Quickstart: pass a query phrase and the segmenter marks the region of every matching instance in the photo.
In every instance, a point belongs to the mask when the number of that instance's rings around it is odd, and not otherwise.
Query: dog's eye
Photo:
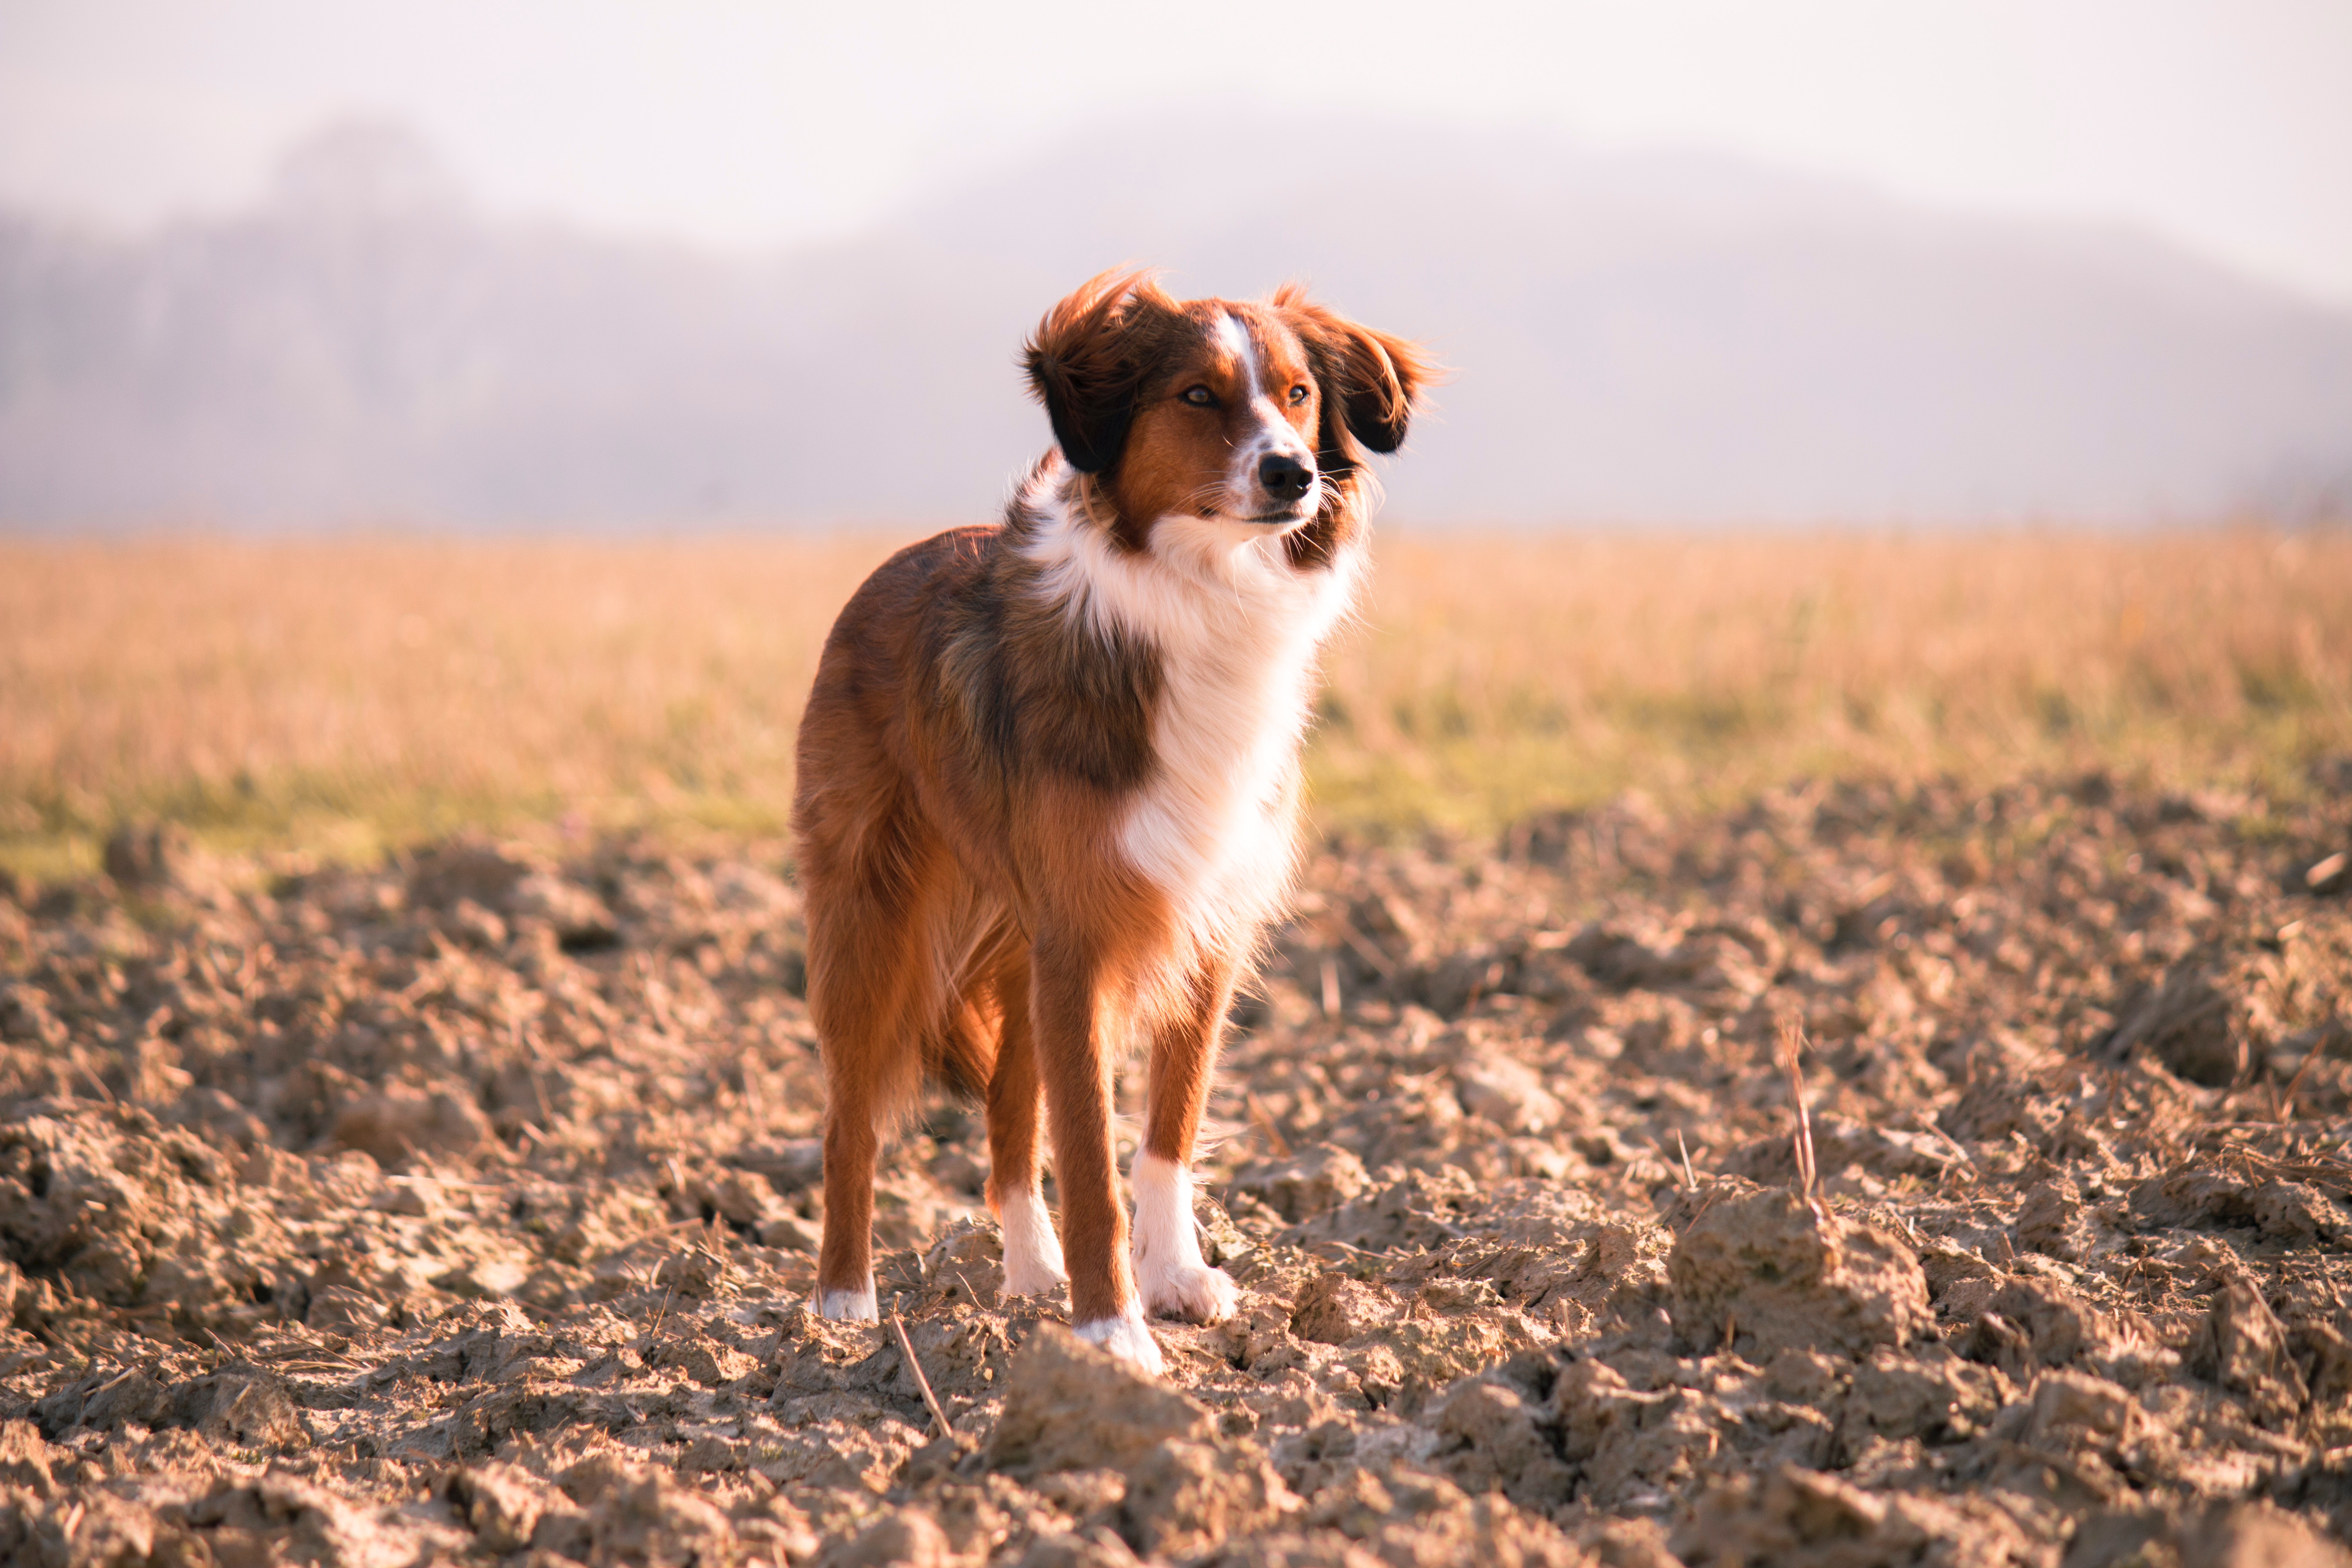
[[[1189,405],[1199,407],[1210,407],[1214,405],[1215,398],[1209,389],[1201,385],[1195,385],[1181,394],[1181,400]]]
[[[1308,399],[1309,388],[1307,384],[1302,383],[1293,386],[1289,393],[1289,403],[1294,405],[1302,405]]]

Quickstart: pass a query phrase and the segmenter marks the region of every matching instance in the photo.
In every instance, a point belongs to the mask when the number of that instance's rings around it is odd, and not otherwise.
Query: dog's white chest
[[[1275,910],[1290,879],[1294,851],[1290,803],[1322,645],[1352,604],[1365,563],[1362,545],[1350,543],[1327,567],[1295,569],[1277,537],[1222,521],[1170,516],[1157,523],[1146,555],[1122,553],[1097,528],[1082,525],[1058,496],[1058,485],[1043,475],[1033,482],[1039,524],[1028,547],[1051,589],[1076,615],[1147,643],[1156,656],[1160,679],[1150,719],[1151,772],[1118,818],[1117,847],[1121,858],[1166,898],[1185,949],[1245,933]]]
[[[1160,656],[1161,687],[1152,722],[1153,773],[1122,817],[1119,842],[1123,856],[1169,899],[1179,929],[1196,938],[1260,921],[1272,913],[1290,879],[1294,852],[1292,810],[1299,744],[1309,715],[1320,646],[1345,608],[1352,589],[1353,562],[1335,571],[1297,572],[1272,552],[1252,555],[1228,581],[1202,587],[1193,614],[1171,617],[1150,634]]]

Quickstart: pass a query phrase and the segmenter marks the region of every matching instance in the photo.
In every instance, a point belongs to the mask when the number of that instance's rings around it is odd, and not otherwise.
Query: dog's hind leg
[[[1220,954],[1202,961],[1152,1034],[1145,1139],[1134,1160],[1134,1270],[1146,1311],[1206,1324],[1232,1316],[1237,1303],[1237,1290],[1229,1275],[1208,1265],[1200,1251],[1192,1209],[1192,1157],[1238,966]]]
[[[987,1196],[1002,1229],[1005,1296],[1046,1294],[1067,1279],[1064,1254],[1042,1194],[1038,1144],[1042,1089],[1031,1016],[1028,955],[1013,944],[994,965],[992,984],[1002,1021],[1002,1032],[986,1100],[990,1163]]]
[[[882,1122],[910,1101],[920,1086],[923,1039],[940,1016],[942,983],[934,956],[930,928],[941,903],[944,858],[914,825],[895,815],[876,824],[855,857],[805,855],[809,1005],[820,1040],[828,1093],[824,1150],[824,1220],[814,1306],[824,1317],[873,1321],[879,1315],[870,1260],[873,1183]]]

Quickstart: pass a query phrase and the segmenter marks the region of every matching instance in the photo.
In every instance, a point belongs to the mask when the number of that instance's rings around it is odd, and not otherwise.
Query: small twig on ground
[[[619,1246],[609,1250],[604,1256],[610,1256],[627,1251],[652,1238],[688,1227],[701,1228],[706,1223],[698,1215],[689,1218],[662,1223],[642,1231]]]
[[[1676,1131],[1677,1148],[1681,1160],[1686,1190],[1696,1191],[1698,1185],[1692,1161],[1682,1131],[1677,1127]]]
[[[446,1190],[485,1194],[505,1194],[512,1190],[507,1184],[478,1183],[443,1177],[428,1172],[422,1173],[391,1173],[383,1178],[387,1183],[400,1184],[429,1184]]]
[[[97,1090],[104,1102],[110,1106],[118,1103],[115,1096],[98,1074],[77,1056],[71,1058],[75,1067],[84,1075]]]
[[[1244,1101],[1250,1121],[1265,1136],[1272,1152],[1276,1158],[1288,1158],[1292,1152],[1292,1148],[1276,1125],[1271,1113],[1255,1093],[1247,1093]]]
[[[1322,1011],[1327,1019],[1337,1019],[1342,1015],[1343,1001],[1336,960],[1327,956],[1320,964],[1320,984]]]
[[[1788,1077],[1797,1122],[1793,1146],[1801,1194],[1810,1204],[1817,1204],[1818,1173],[1801,1060],[1804,1042],[1801,1026],[1792,1022],[1781,1024],[1780,1058]]]
[[[941,1436],[952,1439],[954,1433],[951,1424],[928,1380],[912,1345],[900,1312],[899,1297],[893,1295],[891,1323],[906,1361],[924,1402],[939,1427]]]
[[[1339,932],[1347,945],[1374,969],[1383,980],[1393,978],[1396,968],[1395,962],[1382,949],[1356,929],[1352,921],[1342,920],[1339,926]]]
[[[1954,1153],[1958,1160],[1973,1173],[1975,1170],[1974,1162],[1963,1146],[1942,1129],[1936,1120],[1936,1114],[1932,1110],[1920,1113],[1916,1119],[1921,1130],[1938,1140]]]
[[[2281,1099],[2276,1119],[2282,1123],[2292,1122],[2294,1103],[2305,1077],[2324,1053],[2331,1032],[2323,1034],[2315,1040],[2288,1082]]]
[[[647,1337],[649,1346],[656,1342],[664,1321],[677,1290],[678,1279],[676,1274]]]

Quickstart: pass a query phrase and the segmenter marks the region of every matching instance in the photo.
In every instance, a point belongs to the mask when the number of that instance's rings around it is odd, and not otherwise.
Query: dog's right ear
[[[1139,329],[1149,320],[1165,320],[1176,309],[1148,268],[1116,268],[1096,276],[1050,310],[1024,347],[1024,361],[1033,390],[1046,408],[1057,445],[1072,466],[1085,473],[1100,473],[1116,462],[1132,423],[1139,384],[1149,367],[1139,340]]]

